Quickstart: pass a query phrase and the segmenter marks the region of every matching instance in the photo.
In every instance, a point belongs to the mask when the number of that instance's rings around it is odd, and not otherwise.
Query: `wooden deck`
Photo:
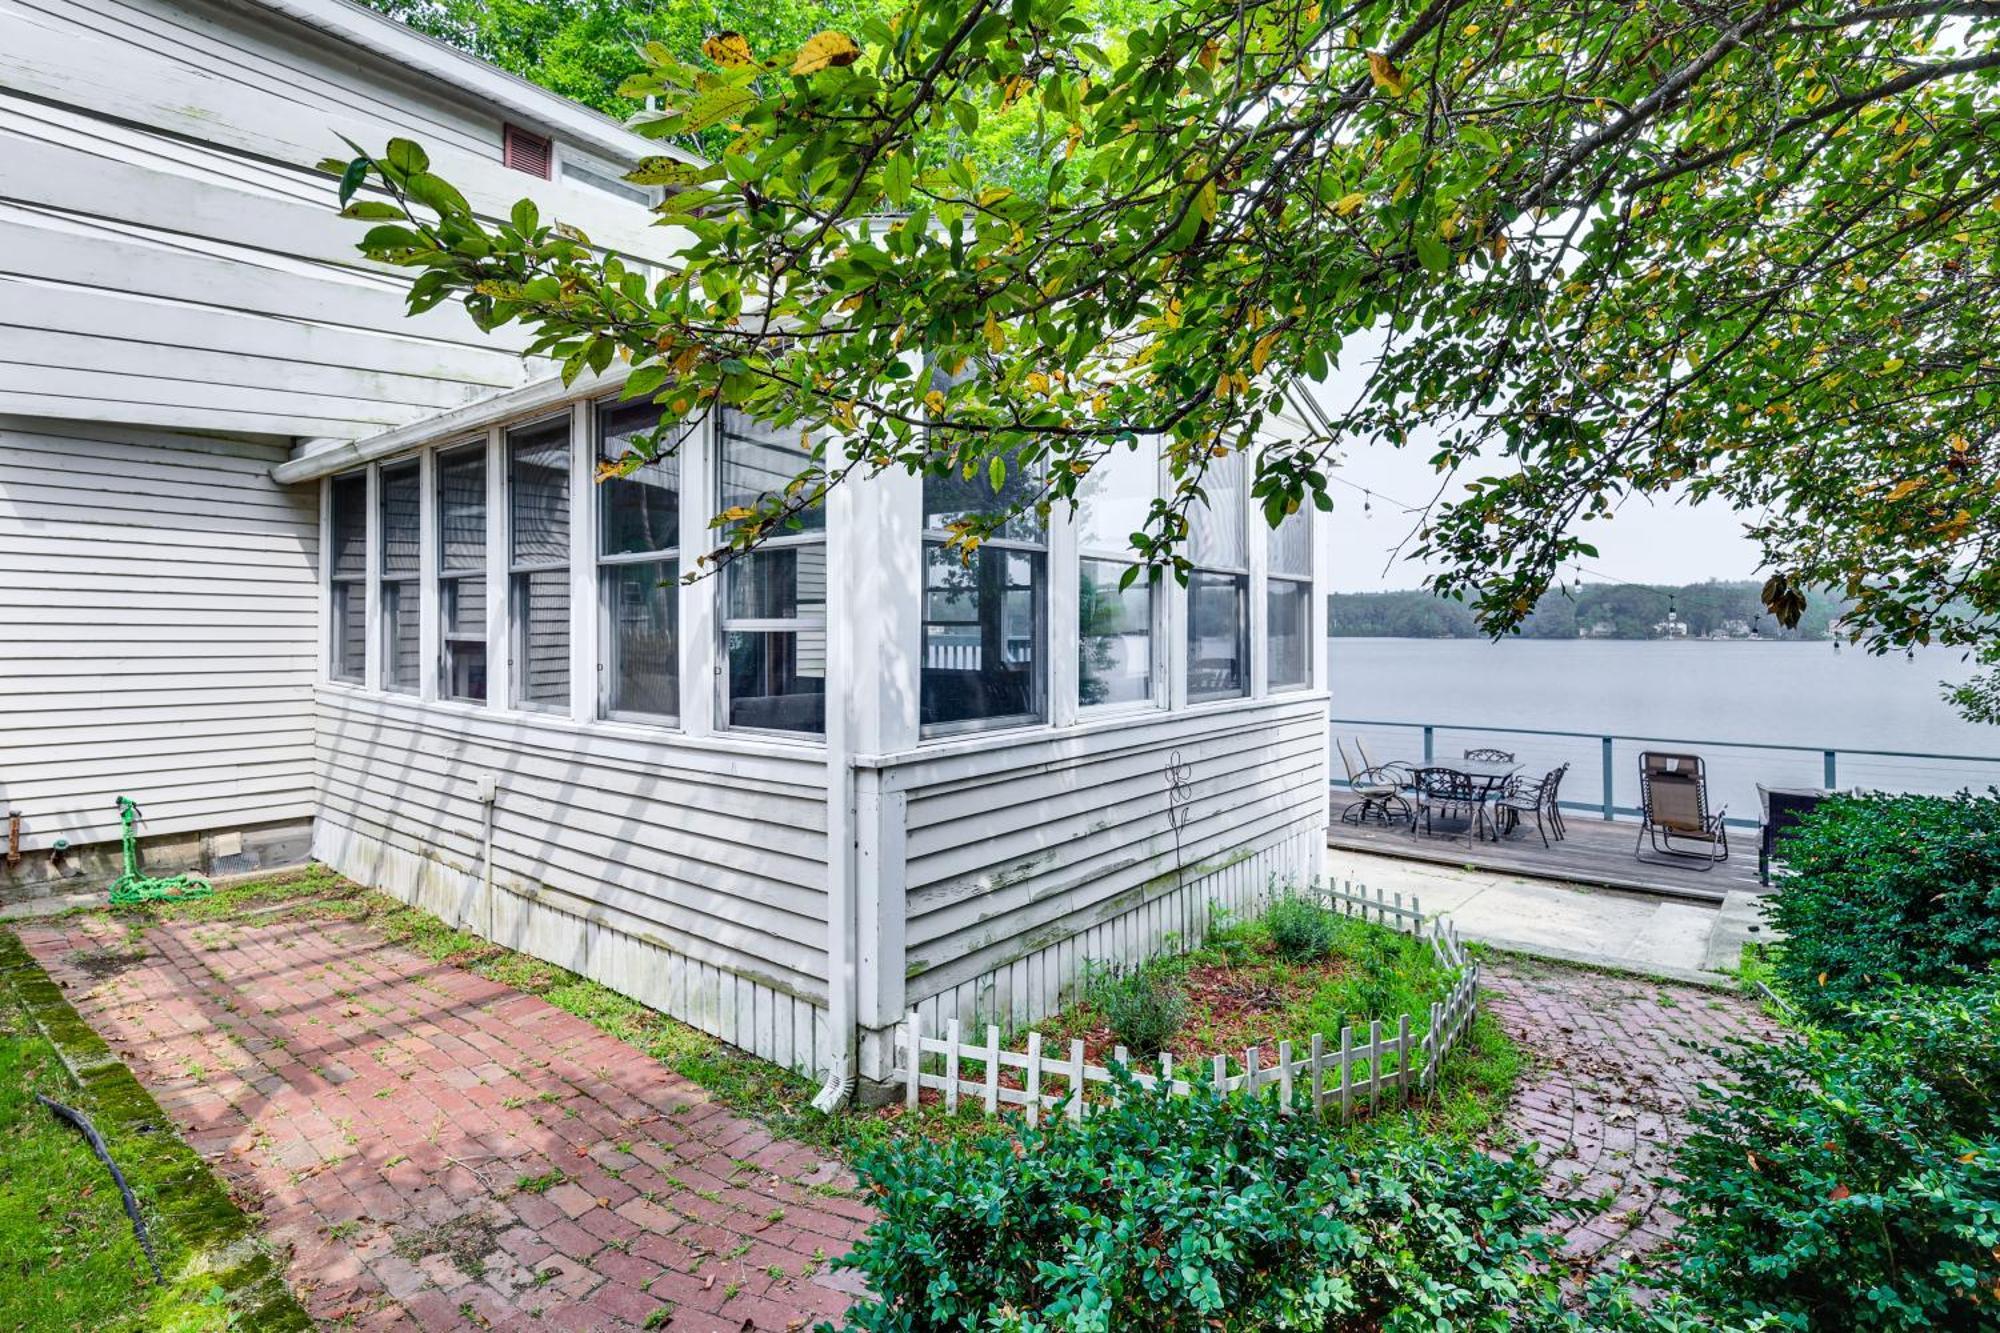
[[[1575,884],[1717,901],[1734,891],[1765,892],[1757,877],[1757,832],[1753,829],[1731,829],[1729,859],[1704,872],[1696,863],[1675,864],[1634,858],[1638,827],[1633,821],[1606,821],[1583,812],[1565,811],[1567,837],[1545,848],[1531,823],[1498,843],[1482,840],[1469,844],[1462,829],[1448,835],[1441,823],[1434,835],[1413,834],[1408,823],[1355,825],[1341,820],[1352,799],[1343,791],[1332,792],[1330,845],[1341,849],[1470,868],[1497,871]]]

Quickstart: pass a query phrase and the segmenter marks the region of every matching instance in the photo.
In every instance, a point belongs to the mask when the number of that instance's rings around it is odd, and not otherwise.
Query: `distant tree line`
[[[1539,639],[1603,638],[1646,639],[1679,636],[1668,624],[1685,624],[1685,637],[1826,640],[1845,605],[1831,596],[1814,597],[1796,628],[1782,628],[1761,603],[1759,583],[1748,581],[1711,581],[1677,586],[1590,584],[1551,590],[1541,598],[1518,632],[1520,637]],[[1470,606],[1420,590],[1399,590],[1375,593],[1337,593],[1329,596],[1329,633],[1341,637],[1466,638],[1483,637]]]

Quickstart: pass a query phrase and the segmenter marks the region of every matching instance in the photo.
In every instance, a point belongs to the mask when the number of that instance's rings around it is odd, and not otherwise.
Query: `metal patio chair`
[[[1359,802],[1350,802],[1341,817],[1343,823],[1364,824],[1372,818],[1385,825],[1412,817],[1410,806],[1402,794],[1404,783],[1400,776],[1365,766],[1358,769],[1349,755],[1345,743],[1337,740],[1336,744],[1346,771],[1349,790],[1362,798]]]
[[[1513,752],[1491,747],[1477,747],[1466,749],[1463,753],[1464,759],[1473,760],[1512,763],[1517,757]]]
[[[1504,819],[1508,833],[1521,826],[1524,816],[1532,815],[1545,847],[1551,846],[1549,831],[1555,828],[1560,839],[1560,819],[1556,809],[1556,799],[1562,776],[1568,766],[1564,765],[1550,771],[1535,782],[1519,783],[1501,795],[1494,803],[1496,817]]]
[[[1702,862],[1704,871],[1729,857],[1724,811],[1709,811],[1704,761],[1698,755],[1647,751],[1640,754],[1641,823],[1634,856],[1645,861],[1648,844],[1655,855]]]
[[[1420,821],[1426,836],[1432,831],[1433,816],[1458,817],[1460,811],[1467,822],[1467,841],[1469,847],[1482,826],[1488,789],[1464,773],[1445,767],[1421,767],[1414,772],[1414,809],[1411,816],[1412,836],[1416,835]]]

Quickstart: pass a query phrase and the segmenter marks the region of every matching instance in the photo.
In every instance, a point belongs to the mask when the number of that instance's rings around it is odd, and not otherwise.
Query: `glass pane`
[[[569,697],[570,665],[570,629],[568,571],[554,570],[514,575],[511,593],[519,652],[519,673],[514,686],[519,703],[538,707],[567,708]]]
[[[1040,488],[1035,474],[1009,459],[1005,479],[998,493],[993,489],[987,468],[982,464],[969,479],[956,471],[944,476],[928,474],[923,479],[924,526],[927,530],[944,531],[950,522],[967,516],[999,512],[1015,504],[1026,504],[1038,495]],[[997,535],[1010,540],[1041,542],[1044,538],[1044,522],[1030,509],[1009,519]]]
[[[484,574],[441,581],[440,611],[443,634],[447,636],[468,636],[483,640],[487,630]]]
[[[484,571],[486,540],[485,446],[474,447],[437,456],[441,569],[447,571]]]
[[[569,556],[569,495],[570,469],[569,424],[566,418],[508,434],[508,483],[511,540],[510,561],[515,565],[566,562]]]
[[[1188,698],[1200,700],[1239,696],[1248,693],[1247,651],[1247,580],[1244,576],[1197,572],[1191,576],[1188,587],[1189,644]]]
[[[366,501],[367,485],[365,473],[357,473],[334,479],[331,485],[331,530],[329,537],[332,578],[364,578],[366,573]]]
[[[486,652],[484,642],[448,642],[445,647],[445,670],[444,689],[446,698],[467,701],[485,701],[487,693],[486,666]]]
[[[1127,564],[1086,559],[1080,562],[1080,615],[1079,698],[1084,706],[1141,702],[1152,698],[1152,590],[1143,572],[1128,588],[1119,589]]]
[[[331,616],[334,629],[329,674],[333,680],[356,684],[365,682],[366,601],[364,584],[357,582],[341,582],[331,586]]]
[[[681,464],[678,453],[647,464],[629,477],[609,479],[601,484],[602,523],[600,537],[601,554],[617,554],[671,550],[678,547]],[[651,432],[658,424],[659,409],[652,403],[598,408],[598,455],[601,461],[614,461],[626,452],[632,437]]]
[[[1311,556],[1311,513],[1307,507],[1312,503],[1309,498],[1304,501],[1301,510],[1285,517],[1276,528],[1267,528],[1270,573],[1308,577],[1312,575]]]
[[[674,560],[654,563],[621,565],[605,568],[609,690],[608,707],[613,711],[674,717],[678,715],[678,564]]]
[[[420,687],[420,626],[419,585],[414,580],[382,584],[384,640],[383,649],[384,668],[382,685],[385,690],[402,693],[417,693]]]
[[[826,598],[826,555],[824,546],[814,543],[801,546],[760,549],[734,559],[726,569],[725,621],[760,620],[803,620],[824,623]]]
[[[1268,681],[1271,688],[1304,686],[1310,682],[1309,640],[1310,584],[1271,579],[1267,585]]]
[[[418,572],[420,560],[420,481],[417,462],[382,468],[380,496],[382,513],[382,573],[392,575]]]
[[[940,543],[925,543],[924,637],[920,697],[920,719],[927,725],[994,719],[1039,719],[1043,710],[1044,555],[984,546],[968,565]]]
[[[1158,459],[1151,445],[1143,442],[1136,450],[1118,446],[1096,464],[1079,484],[1078,537],[1080,549],[1124,554],[1131,551],[1131,535],[1143,528],[1157,490]]]
[[[1211,461],[1201,484],[1208,497],[1207,506],[1197,503],[1190,507],[1190,557],[1197,566],[1240,569],[1248,566],[1248,551],[1244,529],[1244,456],[1239,452],[1232,452],[1225,457]]]
[[[731,632],[726,635],[729,674],[728,719],[729,726],[817,734],[824,732],[825,634],[823,630],[791,632]]]
[[[764,495],[781,492],[807,463],[809,455],[801,446],[798,428],[768,426],[736,411],[724,409],[720,425],[720,502],[723,509],[755,506]],[[812,531],[825,530],[824,506],[818,506],[799,516],[803,529],[782,528],[775,535],[801,530]]]

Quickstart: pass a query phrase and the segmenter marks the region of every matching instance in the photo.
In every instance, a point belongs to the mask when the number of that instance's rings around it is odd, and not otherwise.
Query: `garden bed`
[[[1175,1080],[1228,1078],[1240,1083],[1255,1069],[1258,1088],[1278,1082],[1280,1096],[1304,1106],[1317,1092],[1346,1109],[1343,1085],[1374,1109],[1387,1109],[1406,1097],[1421,1127],[1466,1140],[1484,1133],[1498,1120],[1520,1060],[1498,1026],[1476,1013],[1427,1089],[1418,1076],[1428,1053],[1433,1007],[1448,1002],[1460,975],[1426,938],[1296,900],[1283,900],[1263,919],[1215,924],[1199,950],[1124,971],[1101,971],[1085,979],[1070,1007],[1037,1025],[1025,1057],[1023,1033],[1000,1038],[992,1077],[982,1056],[993,1034],[964,1033],[956,1057],[928,1051],[927,1083],[914,1114],[907,1105],[879,1113],[930,1136],[961,1133],[987,1115],[987,1103],[1018,1105],[1037,1091],[1054,1102],[1049,1076],[1066,1092],[1080,1050],[1093,1100],[1109,1066],[1122,1063],[1143,1079],[1160,1073],[1162,1052]],[[1284,1055],[1298,1065],[1317,1050],[1331,1068],[1318,1090],[1279,1074]],[[957,1093],[927,1086],[938,1079],[960,1081]],[[1398,1019],[1408,1015],[1408,1032],[1399,1033]]]

